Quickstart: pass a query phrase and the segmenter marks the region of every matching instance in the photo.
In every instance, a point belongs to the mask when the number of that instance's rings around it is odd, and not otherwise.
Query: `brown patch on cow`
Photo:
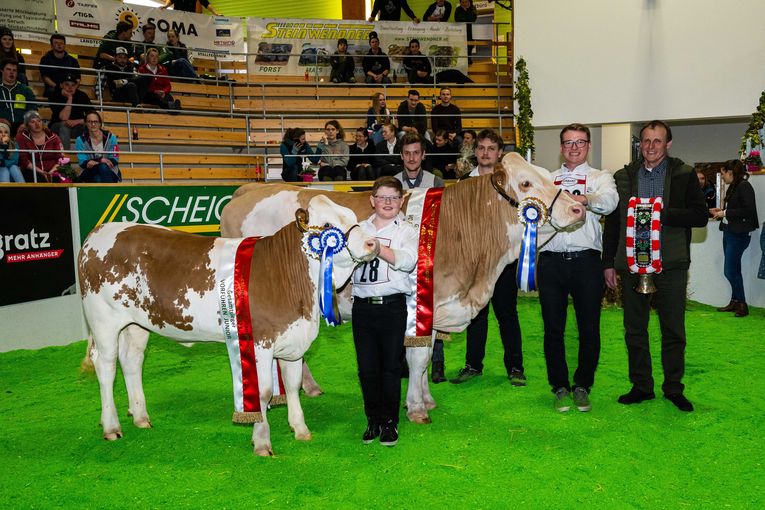
[[[518,223],[515,209],[494,190],[490,182],[490,174],[467,179],[445,189],[443,193],[436,247],[434,267],[434,303],[442,302],[451,296],[457,295],[461,304],[483,308],[477,304],[486,303],[487,289],[495,284],[501,259],[506,256],[511,247],[507,235],[508,224]]]
[[[99,258],[95,250],[91,249],[80,255],[79,264],[81,291],[98,293],[104,284],[114,285],[124,282],[112,297],[116,301],[121,301],[124,306],[134,306],[145,311],[153,325],[159,328],[171,326],[181,330],[192,330],[192,317],[182,313],[191,304],[186,296],[190,291],[200,294],[214,290],[215,274],[210,265],[209,253],[214,243],[214,238],[194,235],[146,226],[130,226],[118,233],[112,246],[103,258]]]
[[[300,319],[310,320],[313,315],[313,308],[317,295],[317,289],[309,272],[309,264],[302,248],[302,235],[294,223],[290,223],[272,236],[260,239],[254,246],[249,284],[250,294],[250,306],[254,342],[266,348],[271,348],[277,337],[284,332],[291,324]]]

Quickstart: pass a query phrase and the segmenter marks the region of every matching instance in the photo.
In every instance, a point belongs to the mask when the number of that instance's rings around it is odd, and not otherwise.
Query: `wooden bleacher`
[[[438,96],[440,87],[396,83],[385,86],[356,85],[305,82],[304,77],[281,77],[279,82],[244,74],[231,74],[232,82],[206,81],[200,84],[174,80],[172,94],[183,103],[180,114],[170,115],[152,106],[127,110],[125,103],[112,102],[107,90],[101,99],[95,93],[96,77],[92,69],[88,69],[97,48],[67,44],[68,51],[79,59],[83,69],[81,88],[102,111],[106,127],[119,137],[121,149],[121,166],[125,179],[143,180],[162,179],[255,179],[264,161],[271,163],[278,161],[278,148],[285,130],[290,127],[303,127],[312,145],[321,139],[325,122],[336,117],[346,130],[346,141],[351,142],[355,128],[366,124],[366,112],[371,104],[370,95],[384,89],[388,100],[388,108],[395,112],[400,102],[406,99],[408,90],[415,87],[421,94],[421,101],[429,112],[432,98]],[[513,137],[513,102],[511,82],[497,86],[497,76],[512,76],[511,68],[487,62],[471,64],[470,78],[491,76],[491,82],[466,85],[451,85],[454,103],[463,111],[463,128],[479,130],[485,128],[499,129],[508,141]],[[44,87],[35,65],[49,48],[48,43],[16,41],[18,46],[33,51],[25,56],[30,84],[39,97]],[[245,62],[216,62],[197,59],[193,62],[200,73],[246,69]],[[137,145],[143,149],[162,151],[163,147],[190,147],[188,152],[162,155],[163,170],[159,169],[159,154],[130,154],[129,150]],[[198,154],[212,149],[230,148],[232,153],[216,156]],[[49,118],[49,112],[42,108],[41,113]],[[138,139],[132,135],[137,129]]]

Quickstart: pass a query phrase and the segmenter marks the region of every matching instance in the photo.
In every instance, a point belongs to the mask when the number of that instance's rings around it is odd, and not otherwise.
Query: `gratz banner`
[[[200,49],[193,52],[197,56],[207,58],[217,55],[232,53],[245,53],[243,36],[244,22],[240,17],[220,17],[170,10],[165,10],[109,0],[56,0],[58,27],[60,33],[84,37],[103,37],[108,31],[113,30],[118,22],[123,21],[129,22],[135,27],[134,40],[138,41],[142,40],[141,29],[144,24],[151,22],[157,25],[156,44],[165,44],[167,31],[171,29],[177,30],[181,41],[191,48]],[[97,46],[97,41],[86,41],[81,43]],[[244,60],[244,56],[240,55],[227,58]]]
[[[338,38],[348,39],[348,53],[354,56],[356,67],[356,77],[363,82],[362,58],[369,50],[368,38],[370,31],[377,31],[381,48],[391,59],[391,72],[404,81],[406,74],[403,67],[403,54],[412,38],[420,40],[420,52],[430,57],[434,73],[447,69],[456,69],[467,75],[466,28],[464,24],[395,22],[371,23],[364,21],[292,20],[260,18],[248,18],[249,73],[258,75],[309,76],[330,77],[330,56],[336,51]]]
[[[0,283],[0,306],[39,300],[75,293],[74,253],[68,188],[37,188],[5,187],[0,190]]]
[[[166,226],[181,231],[201,234],[220,235],[220,216],[223,208],[228,202],[238,186],[118,186],[116,187],[85,187],[77,189],[81,242],[97,226],[107,222],[123,221]]]

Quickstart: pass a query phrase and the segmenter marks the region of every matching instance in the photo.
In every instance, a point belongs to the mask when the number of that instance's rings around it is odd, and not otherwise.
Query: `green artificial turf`
[[[688,334],[686,394],[696,406],[695,413],[681,413],[660,396],[661,375],[658,340],[652,341],[658,399],[634,407],[617,404],[616,397],[629,389],[620,309],[603,310],[601,360],[592,396],[593,412],[554,412],[544,367],[540,311],[535,298],[519,299],[528,387],[512,388],[503,371],[495,321],[491,321],[484,376],[459,386],[447,383],[431,386],[439,407],[431,412],[432,425],[414,425],[402,415],[399,446],[363,445],[359,439],[365,427],[349,324],[334,330],[325,327],[306,357],[325,394],[313,399],[301,396],[307,423],[315,438],[307,443],[294,441],[283,406],[268,412],[275,458],[254,458],[250,445],[251,428],[231,425],[231,379],[224,345],[200,343],[190,348],[153,336],[147,349],[144,383],[153,430],[137,430],[128,417],[124,384],[119,373],[115,391],[125,438],[113,443],[101,439],[99,391],[95,377],[78,373],[86,343],[0,354],[0,508],[258,508],[557,508],[764,508],[762,450],[765,414],[764,313],[756,308],[743,320],[691,303],[687,318]],[[447,376],[453,376],[464,362],[465,338],[461,333],[446,345]],[[575,326],[570,312],[568,336],[570,366],[576,356]],[[653,318],[651,335],[657,340],[657,321]]]

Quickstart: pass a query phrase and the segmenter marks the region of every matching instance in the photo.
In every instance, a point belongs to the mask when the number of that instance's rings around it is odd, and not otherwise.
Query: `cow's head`
[[[510,197],[515,196],[518,202],[530,197],[534,197],[540,200],[548,209],[550,216],[550,224],[556,230],[575,228],[583,222],[585,217],[585,207],[579,204],[564,193],[559,193],[559,189],[554,185],[548,171],[540,167],[529,164],[517,153],[511,152],[504,156],[501,162],[502,167],[507,175],[507,182],[503,182],[499,173],[500,179],[494,179],[494,182],[499,184]]]
[[[326,196],[322,195],[317,195],[310,200],[307,209],[299,209],[295,214],[298,228],[306,233],[307,250],[321,248],[328,243],[332,246],[345,245],[342,249],[336,251],[333,258],[333,264],[336,270],[335,276],[338,284],[342,283],[350,276],[350,272],[358,263],[372,260],[378,255],[379,245],[376,239],[359,227],[356,215],[348,208],[338,205]],[[343,275],[348,274],[344,277],[336,273],[342,268]]]

